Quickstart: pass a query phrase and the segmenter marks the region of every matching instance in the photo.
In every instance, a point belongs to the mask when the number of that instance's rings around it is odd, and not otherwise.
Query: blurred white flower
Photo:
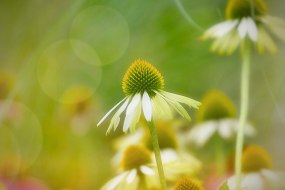
[[[169,149],[165,149],[161,151],[162,162],[164,167],[164,170],[166,179],[170,181],[174,181],[178,179],[179,177],[184,176],[189,176],[197,174],[197,172],[201,169],[202,165],[202,163],[196,158],[189,153],[185,152],[187,151],[179,150]]]
[[[258,172],[255,172],[243,174],[241,181],[241,188],[247,190],[281,190],[285,189],[285,173],[283,172],[275,172],[270,170],[264,169]],[[235,176],[231,176],[221,187],[220,190],[235,190],[237,189]]]
[[[243,1],[239,0],[229,0],[226,9],[226,21],[216,24],[207,30],[202,37],[202,39],[207,39],[211,38],[215,40],[214,41],[211,47],[211,51],[216,51],[222,54],[225,53],[230,54],[237,49],[243,40],[248,39],[255,45],[260,53],[263,53],[266,49],[271,53],[275,53],[277,50],[275,43],[271,36],[271,34],[275,35],[278,39],[285,41],[285,21],[279,18],[268,15],[267,11],[267,7],[264,0],[247,0]]]
[[[238,119],[226,118],[224,119],[207,121],[196,125],[186,134],[185,138],[188,139],[188,142],[193,143],[200,147],[204,146],[214,134],[218,134],[222,139],[229,139],[234,138],[238,130]],[[255,135],[256,131],[254,127],[248,123],[247,123],[245,127],[245,131],[244,132],[245,136],[251,137]]]
[[[147,187],[159,186],[159,179],[154,166],[155,161],[152,159],[151,152],[143,146],[139,145],[130,145],[125,151],[121,158],[120,166],[122,170],[119,174],[104,185],[101,189],[102,190],[134,190],[138,189],[142,182]]]

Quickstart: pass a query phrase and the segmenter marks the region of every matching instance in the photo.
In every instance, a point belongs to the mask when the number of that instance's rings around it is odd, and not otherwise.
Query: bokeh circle
[[[67,101],[64,97],[66,90],[71,88],[75,86],[86,86],[91,89],[89,93],[85,95],[85,98],[89,98],[93,94],[100,83],[101,79],[101,75],[102,69],[95,65],[100,65],[100,60],[97,55],[95,51],[86,43],[82,41],[75,39],[68,39],[64,40],[58,41],[49,46],[43,53],[38,62],[37,67],[37,77],[39,82],[42,89],[47,95],[53,99],[62,103],[72,104],[73,102]]]
[[[117,11],[112,8],[105,6],[92,6],[80,12],[75,18],[71,27],[70,33],[70,37],[74,39],[79,39],[87,43],[94,48],[101,60],[100,64],[103,65],[109,64],[114,62],[121,57],[126,50],[129,44],[130,37],[128,24],[123,16]]]

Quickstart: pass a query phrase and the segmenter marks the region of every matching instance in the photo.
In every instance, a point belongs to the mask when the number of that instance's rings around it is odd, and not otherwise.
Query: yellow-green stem
[[[163,166],[161,158],[159,145],[158,140],[157,134],[156,131],[153,121],[152,120],[148,122],[148,126],[151,134],[152,139],[153,149],[155,156],[157,167],[159,175],[161,185],[161,189],[163,190],[167,190],[167,187],[165,178],[164,173]]]
[[[244,128],[247,121],[248,108],[249,90],[249,86],[250,66],[250,47],[247,41],[244,41],[241,46],[242,67],[241,72],[241,101],[240,114],[238,126],[238,131],[236,143],[235,165],[235,173],[237,188],[237,190],[241,189],[242,167],[242,161],[241,163],[243,147],[244,139]]]

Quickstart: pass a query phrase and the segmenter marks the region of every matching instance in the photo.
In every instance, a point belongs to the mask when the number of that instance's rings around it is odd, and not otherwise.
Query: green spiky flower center
[[[197,113],[197,121],[202,122],[210,120],[216,120],[226,118],[234,118],[236,115],[236,109],[234,105],[230,99],[225,95],[221,92],[217,90],[212,90],[206,94],[202,100],[202,104],[200,108]]]
[[[146,61],[141,59],[136,59],[132,64],[127,71],[122,81],[122,87],[123,91],[127,96],[130,95],[134,95],[137,93],[142,93],[147,92],[150,96],[154,96],[156,91],[163,88],[164,86],[164,80],[162,76],[158,70],[156,68]]]
[[[265,0],[228,0],[227,6],[226,9],[226,17],[229,19],[239,19],[245,17],[250,17],[254,15],[257,16],[262,16],[267,14],[267,7],[264,1]]]
[[[146,164],[151,163],[151,153],[148,149],[143,146],[139,145],[130,145],[125,151],[122,158],[121,163],[120,163],[123,170],[129,170],[134,169]]]
[[[184,177],[180,179],[176,182],[175,188],[174,186],[174,190],[204,190],[204,189],[199,182],[198,182],[194,180],[189,177]]]
[[[158,138],[160,149],[164,149],[169,148],[176,149],[178,145],[177,138],[173,129],[170,125],[169,127],[169,123],[163,122],[158,122],[160,123],[156,123],[156,130]],[[144,140],[146,147],[150,149],[151,150],[153,150],[152,141],[151,135],[150,134],[148,130],[146,130],[143,140]]]
[[[242,158],[242,170],[245,172],[257,172],[261,170],[262,169],[271,169],[272,165],[272,161],[270,156],[265,149],[259,146],[255,145],[250,145],[244,150]]]

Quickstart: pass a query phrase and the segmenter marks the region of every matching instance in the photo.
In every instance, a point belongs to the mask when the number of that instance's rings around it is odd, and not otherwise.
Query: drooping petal
[[[230,21],[227,21],[216,31],[215,36],[216,37],[218,38],[223,36],[227,34],[235,28],[233,27],[236,27],[238,23],[238,20],[232,20],[234,21],[228,20]]]
[[[167,98],[171,100],[180,102],[185,104],[189,106],[189,107],[193,107],[197,109],[198,109],[198,108],[201,104],[201,103],[193,99],[183,96],[168,92],[160,90],[162,91],[158,92],[160,93]]]
[[[170,104],[180,115],[190,121],[191,121],[191,118],[188,113],[183,106],[179,104],[180,103],[172,99],[170,99],[167,97],[166,97],[158,92],[156,92],[157,94],[163,98],[164,98],[164,100]]]
[[[129,96],[126,101],[123,104],[114,115],[112,118],[106,133],[107,135],[110,132],[114,125],[114,129],[115,131],[118,126],[120,121],[120,116],[122,113],[126,108],[129,102],[130,98]]]
[[[161,152],[162,160],[164,167],[165,173],[165,177],[169,180],[173,180],[177,179],[178,176],[185,175],[191,175],[198,171],[201,167],[201,163],[195,158],[190,154],[182,151],[178,151],[173,149],[166,149]]]
[[[247,18],[243,18],[240,23],[238,27],[238,29],[239,35],[241,39],[244,39],[247,33],[248,27],[248,25]]]
[[[101,189],[102,190],[115,190],[118,185],[123,181],[127,174],[126,172],[124,173],[123,173],[119,175],[112,179],[104,185]]]
[[[217,128],[220,135],[222,137],[225,139],[227,139],[231,138],[234,134],[235,131],[234,130],[236,124],[234,121],[234,124],[232,119],[223,119],[219,121],[218,120],[218,124]]]
[[[202,39],[213,38],[219,38],[225,35],[229,32],[238,24],[238,20],[233,20],[235,21],[227,21],[219,23],[213,26],[206,31],[202,37]]]
[[[170,107],[166,101],[159,95],[156,95],[155,97],[151,99],[152,103],[153,113],[155,118],[156,117],[158,119],[170,119],[174,116],[172,116],[172,111]]]
[[[198,147],[202,147],[210,138],[215,132],[217,129],[217,122],[215,121],[207,121],[209,122],[204,122],[193,127],[193,128],[188,135],[188,137],[189,141],[195,143]]]
[[[250,137],[254,136],[256,135],[256,131],[254,127],[249,123],[248,122],[245,124],[244,131],[244,135]],[[236,133],[238,132],[238,120],[232,120],[231,123],[233,124],[231,124]]]
[[[98,122],[97,126],[98,126],[109,116],[111,112],[117,108],[127,97],[125,97],[125,98],[115,105],[112,109],[108,111],[106,115],[104,115],[104,117]]]
[[[155,173],[155,171],[151,168],[147,166],[144,166],[144,165],[140,167],[141,172],[145,175],[154,175]]]
[[[130,129],[131,133],[134,133],[136,128],[136,126],[138,123],[141,115],[142,109],[142,104],[140,100],[139,102],[135,110],[134,109],[134,114],[132,124],[131,122]]]
[[[230,42],[229,46],[226,51],[228,55],[232,54],[237,48],[239,46],[240,42],[241,42],[237,31],[235,31],[231,33],[231,44]]]
[[[125,121],[124,122],[123,127],[123,131],[126,132],[130,127],[133,121],[134,117],[136,113],[135,110],[136,112],[137,107],[139,104],[141,100],[141,96],[140,94],[136,94],[131,101],[131,102],[128,107],[126,111]]]
[[[254,19],[248,18],[247,19],[247,30],[248,34],[252,41],[256,42],[258,38],[258,34],[257,27],[254,21],[252,20]]]
[[[283,41],[285,41],[285,20],[282,19],[277,17],[269,16],[270,15],[263,17],[262,16],[261,20],[264,24],[264,26],[265,26],[280,39]]]
[[[137,175],[137,170],[136,169],[132,169],[129,173],[126,179],[127,184],[128,184],[132,183],[135,179]]]
[[[265,49],[266,49],[272,54],[276,53],[277,52],[277,48],[274,42],[268,33],[263,27],[260,27],[258,28],[259,34],[257,42],[257,48],[259,52],[260,53],[264,53]]]
[[[258,173],[249,173],[245,175],[241,182],[241,186],[245,189],[253,189],[251,190],[255,189],[257,190],[259,189],[261,190],[265,188],[264,186],[264,182],[260,174]]]
[[[279,172],[266,169],[264,169],[260,171],[261,174],[270,185],[271,188],[274,189],[285,189],[285,172],[280,172],[279,170]]]
[[[147,92],[144,92],[142,99],[142,107],[144,115],[147,121],[151,121],[152,115],[152,107],[151,100]]]

